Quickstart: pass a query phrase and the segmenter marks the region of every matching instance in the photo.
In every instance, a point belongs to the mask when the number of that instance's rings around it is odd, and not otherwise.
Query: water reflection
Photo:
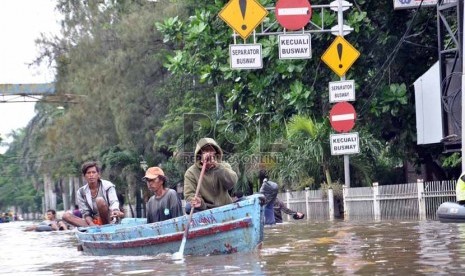
[[[0,224],[0,238],[2,246],[0,248],[0,274],[37,275],[83,275],[87,274],[124,275],[278,275],[288,274],[297,275],[438,275],[463,274],[465,253],[465,224],[444,224],[437,222],[401,222],[397,221],[379,222],[342,222],[313,222],[299,221],[265,228],[264,246],[259,252],[216,256],[185,256],[184,261],[174,261],[169,254],[131,257],[121,256],[94,257],[84,255],[76,249],[77,244],[73,232],[22,232],[29,222],[16,222]]]

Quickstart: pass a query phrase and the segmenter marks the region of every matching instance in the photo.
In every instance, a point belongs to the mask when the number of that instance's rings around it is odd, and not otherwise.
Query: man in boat
[[[154,193],[147,202],[147,209],[146,215],[148,223],[167,220],[173,218],[183,215],[182,206],[181,202],[175,190],[166,187],[167,178],[161,168],[157,167],[149,167],[147,170],[143,179],[147,184],[149,190]]]
[[[57,220],[56,215],[56,211],[53,209],[48,209],[46,213],[46,220],[37,225],[28,226],[24,231],[50,231],[67,230],[68,228],[66,224],[62,221],[61,220]]]
[[[465,173],[462,173],[457,181],[456,186],[456,197],[457,203],[461,205],[465,205]]]
[[[210,138],[203,138],[198,141],[194,152],[195,162],[185,173],[184,178],[184,197],[186,201],[186,212],[189,213],[192,205],[195,209],[194,211],[200,211],[225,205],[233,202],[228,191],[232,189],[236,183],[238,179],[236,172],[232,169],[231,165],[222,161],[223,155],[223,151],[214,139]],[[206,165],[205,174],[204,174],[198,196],[195,197],[196,190],[202,167],[205,162]]]
[[[98,165],[94,160],[89,162],[85,162],[82,166],[81,171],[87,183],[83,187],[79,188],[76,195],[78,204],[82,214],[82,218],[76,217],[70,210],[63,215],[63,220],[74,226],[83,227],[108,224],[115,221],[116,219],[124,217],[124,213],[120,211],[116,189],[114,184],[109,181],[100,178],[100,169]]]

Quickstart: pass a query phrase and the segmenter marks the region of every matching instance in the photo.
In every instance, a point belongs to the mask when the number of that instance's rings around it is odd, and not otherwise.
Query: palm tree
[[[342,163],[340,156],[332,156],[330,150],[330,140],[331,128],[327,119],[321,122],[316,122],[307,116],[299,115],[295,115],[290,120],[287,127],[288,140],[289,144],[289,160],[288,164],[292,164],[292,168],[286,168],[286,171],[292,171],[306,173],[315,177],[315,183],[316,189],[323,182],[321,177],[317,177],[322,171],[325,177],[325,181],[329,187],[332,187],[332,177],[337,176],[344,176]],[[363,128],[359,128],[360,146],[360,153],[355,155],[351,159],[351,168],[353,168],[353,173],[350,179],[355,179],[362,185],[369,185],[375,172],[372,164],[376,164],[387,158],[382,154],[383,150],[382,144]]]
[[[316,122],[309,117],[301,115],[294,115],[289,121],[287,127],[287,131],[289,146],[289,153],[288,158],[290,158],[289,163],[294,168],[287,168],[286,171],[295,172],[297,178],[309,184],[308,176],[313,176],[313,184],[318,186],[322,182],[323,178],[318,176],[323,172],[327,184],[331,185],[332,181],[330,170],[332,158],[331,158],[329,140],[330,129],[327,121]]]

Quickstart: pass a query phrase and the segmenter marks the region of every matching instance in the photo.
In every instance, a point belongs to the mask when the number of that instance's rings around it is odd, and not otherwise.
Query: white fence
[[[344,218],[358,220],[436,220],[436,211],[440,204],[447,201],[455,201],[455,180],[426,182],[418,179],[417,183],[411,183],[380,186],[374,182],[372,187],[364,187],[350,188],[344,187],[343,194]],[[331,220],[335,218],[335,200],[332,190],[325,192],[321,190],[304,190],[306,191],[288,192],[277,195],[291,210],[297,211],[305,213],[308,220]],[[290,220],[290,216],[284,215],[283,219]]]

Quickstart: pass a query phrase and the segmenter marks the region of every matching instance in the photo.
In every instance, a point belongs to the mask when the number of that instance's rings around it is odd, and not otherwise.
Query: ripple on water
[[[227,275],[288,275],[292,274],[311,275],[416,275],[420,274],[431,275],[451,274],[458,275],[463,273],[465,261],[465,225],[451,224],[442,224],[435,222],[369,222],[345,221],[323,222],[299,221],[265,228],[265,237],[262,249],[257,252],[217,256],[186,256],[182,262],[173,261],[170,254],[163,254],[155,256],[105,256],[101,257],[87,256],[76,250],[76,240],[72,231],[64,232],[24,232],[23,229],[31,222],[16,222],[0,224],[0,239],[2,243],[0,258],[0,275],[10,274],[25,275],[80,275],[84,274],[99,275],[184,275],[198,274]]]

